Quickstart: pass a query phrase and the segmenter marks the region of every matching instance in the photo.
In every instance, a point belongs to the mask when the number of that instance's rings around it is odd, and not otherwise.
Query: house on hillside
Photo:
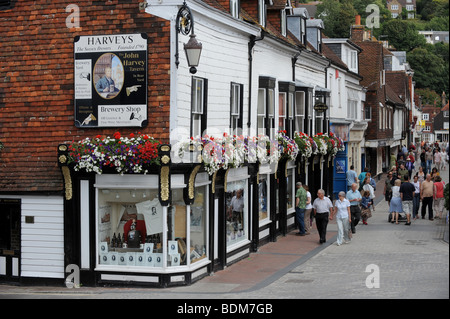
[[[402,17],[403,12],[405,11],[407,20],[408,19],[414,19],[416,15],[416,0],[387,0],[387,7],[388,9],[391,13],[392,18]]]

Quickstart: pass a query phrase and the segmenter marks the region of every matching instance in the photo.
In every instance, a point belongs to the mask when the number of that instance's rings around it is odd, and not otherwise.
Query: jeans
[[[316,224],[320,239],[320,243],[322,243],[326,242],[326,233],[328,222],[329,217],[329,213],[316,213],[315,217],[316,221]]]
[[[336,221],[338,229],[337,240],[337,244],[342,244],[343,240],[346,241],[350,241],[350,239],[348,235],[348,232],[351,231],[350,228],[350,223],[348,217],[344,217],[346,218],[337,218]]]
[[[359,223],[361,216],[361,211],[359,205],[352,205],[350,206],[351,218],[352,222],[351,223],[351,229],[352,233],[355,233],[355,226]]]
[[[418,216],[419,209],[420,203],[420,194],[418,193],[416,194],[414,194],[413,201],[413,211],[412,216],[413,214],[413,218],[417,218],[415,217]]]
[[[428,212],[430,221],[432,218],[433,220],[433,212],[432,207],[433,201],[433,197],[423,197],[422,202],[422,208],[421,212],[422,218],[424,218],[426,213],[426,208],[428,205]]]
[[[426,171],[427,173],[431,173],[432,160],[427,160],[426,163]]]
[[[304,222],[305,210],[306,209],[297,207],[295,208],[296,214],[296,219],[298,223],[299,233],[301,234],[305,234],[305,224]]]

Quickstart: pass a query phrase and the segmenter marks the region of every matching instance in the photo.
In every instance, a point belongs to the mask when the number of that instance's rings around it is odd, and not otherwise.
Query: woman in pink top
[[[433,189],[434,187],[433,198],[433,202],[434,210],[436,213],[435,218],[442,218],[442,214],[444,209],[444,183],[441,178],[440,176],[436,176],[435,179]]]

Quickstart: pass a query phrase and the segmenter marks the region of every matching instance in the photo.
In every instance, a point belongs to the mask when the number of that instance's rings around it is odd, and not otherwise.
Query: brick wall
[[[74,62],[73,40],[76,35],[94,35],[144,32],[148,34],[148,113],[149,123],[146,128],[138,129],[134,128],[118,129],[123,135],[139,131],[153,136],[165,142],[169,141],[170,79],[170,55],[169,22],[152,16],[138,9],[138,1],[130,0],[94,1],[25,1],[13,1],[10,9],[0,10],[0,139],[6,148],[0,153],[0,192],[58,192],[62,190],[62,178],[56,160],[56,148],[58,144],[98,135],[112,135],[117,129],[77,129],[74,124],[74,78],[73,74]],[[71,13],[66,11],[66,7],[72,3],[78,5],[80,12],[80,28],[67,28],[66,19]]]

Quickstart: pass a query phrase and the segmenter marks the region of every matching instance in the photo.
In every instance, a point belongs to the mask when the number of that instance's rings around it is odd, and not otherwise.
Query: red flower
[[[135,137],[134,133],[131,133],[130,136],[130,138],[134,138]]]
[[[119,132],[115,132],[113,136],[114,136],[115,139],[120,139],[121,135]]]

